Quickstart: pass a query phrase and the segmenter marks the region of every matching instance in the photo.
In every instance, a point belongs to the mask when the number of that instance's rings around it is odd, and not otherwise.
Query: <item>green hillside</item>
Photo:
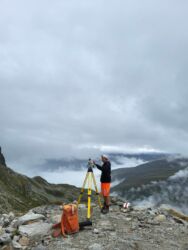
[[[55,203],[61,203],[62,201],[66,202],[76,200],[79,194],[79,189],[74,186],[69,185],[65,184],[51,184],[46,181],[40,177],[29,178],[29,177],[19,174],[15,172],[6,166],[1,164],[0,165],[0,212],[17,211],[26,211],[31,208],[37,206],[44,204]]]

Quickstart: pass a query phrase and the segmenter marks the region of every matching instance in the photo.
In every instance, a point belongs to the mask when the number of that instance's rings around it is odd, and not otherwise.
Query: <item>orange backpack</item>
[[[78,209],[77,205],[73,204],[68,204],[63,206],[63,213],[61,218],[61,222],[53,226],[54,229],[59,229],[56,231],[54,231],[53,235],[54,237],[58,237],[61,233],[64,236],[66,236],[66,234],[71,234],[75,233],[79,231],[79,226],[78,213]]]

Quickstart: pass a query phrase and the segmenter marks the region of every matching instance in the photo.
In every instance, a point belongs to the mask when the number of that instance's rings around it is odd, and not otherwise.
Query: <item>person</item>
[[[104,204],[101,210],[101,212],[105,214],[109,212],[110,200],[110,193],[111,175],[111,164],[107,156],[106,155],[102,155],[101,158],[102,163],[103,161],[103,165],[101,166],[99,165],[94,162],[94,164],[98,169],[102,171],[100,180],[101,184],[101,192],[103,196],[104,200]]]

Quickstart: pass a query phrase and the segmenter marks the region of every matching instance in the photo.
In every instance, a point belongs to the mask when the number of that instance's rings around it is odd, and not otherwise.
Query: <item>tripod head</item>
[[[88,165],[88,172],[93,172],[93,169],[95,166],[92,160],[90,158],[88,161],[87,167]]]

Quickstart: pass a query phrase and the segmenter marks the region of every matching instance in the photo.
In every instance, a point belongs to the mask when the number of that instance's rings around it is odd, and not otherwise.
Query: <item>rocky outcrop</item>
[[[98,250],[102,250],[117,249],[122,250],[126,249],[131,250],[159,249],[164,250],[175,249],[186,250],[188,247],[188,227],[187,216],[180,214],[176,211],[172,213],[172,209],[167,206],[163,206],[158,208],[150,208],[130,207],[126,209],[122,207],[123,201],[113,197],[109,213],[105,215],[101,214],[99,207],[93,204],[93,208],[92,219],[93,225],[87,227],[78,233],[67,237],[52,238],[52,232],[51,228],[53,223],[58,223],[62,213],[62,207],[55,205],[38,207],[32,210],[21,218],[16,217],[12,214],[8,214],[0,215],[0,244],[3,249],[48,250],[75,249]],[[79,207],[79,220],[82,221],[86,219],[87,208],[82,204]],[[21,221],[23,224],[17,223]]]
[[[3,154],[2,155],[1,146],[0,149],[0,165],[6,166],[5,158]]]

